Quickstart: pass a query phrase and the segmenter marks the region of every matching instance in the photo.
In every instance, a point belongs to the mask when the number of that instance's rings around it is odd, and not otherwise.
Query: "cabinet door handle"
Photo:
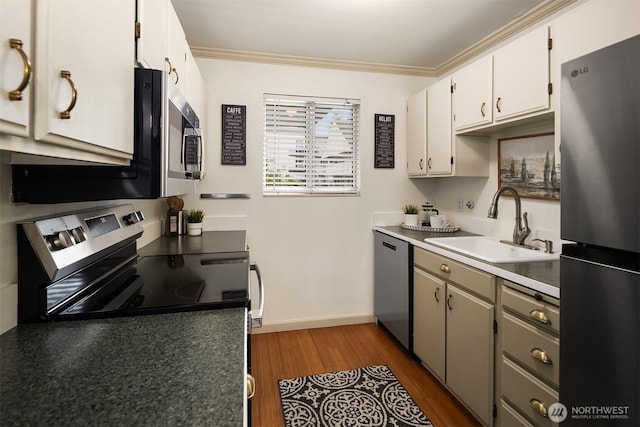
[[[12,38],[9,40],[11,48],[16,50],[20,56],[23,62],[23,77],[21,82],[17,88],[9,92],[9,97],[10,101],[22,101],[22,92],[28,84],[31,76],[31,64],[29,59],[25,53],[22,48],[23,44],[21,40]]]
[[[547,418],[548,418],[548,412],[545,404],[541,401],[533,397],[530,401],[530,406],[541,415]]]
[[[440,271],[444,272],[445,273],[450,273],[450,269],[448,265],[446,264],[441,264],[440,267]]]
[[[434,297],[436,301],[436,302],[440,302],[440,288],[438,287],[434,293]]]
[[[71,73],[65,69],[60,72],[60,77],[64,79],[68,82],[70,86],[72,91],[71,98],[71,102],[65,111],[61,112],[59,115],[61,119],[70,119],[71,115],[70,114],[72,110],[75,106],[77,99],[77,90],[74,83],[71,79]]]
[[[176,84],[177,85],[179,81],[179,75],[176,69],[174,68],[172,68],[171,72],[174,73],[175,73],[175,77],[176,77],[174,84]]]
[[[419,162],[419,167],[421,171],[423,168],[423,159],[420,159]]]
[[[544,350],[538,348],[534,348],[530,350],[530,355],[535,359],[543,363],[548,365],[552,365],[552,361],[548,356]]]
[[[432,158],[429,158],[428,161],[428,168],[431,169],[432,167]]]
[[[501,107],[500,109],[501,101],[501,97],[498,97],[496,103],[496,107],[498,112],[501,112]]]
[[[447,298],[447,308],[448,306],[449,310],[452,310],[453,308],[451,303],[452,297],[452,296],[450,293],[449,296]]]
[[[255,379],[251,374],[247,374],[247,398],[250,399],[254,397],[255,393]]]
[[[176,69],[172,65],[169,58],[167,57],[165,57],[165,61],[168,65],[168,75],[170,75],[173,73],[175,73],[176,77],[174,84],[177,84],[179,80],[179,76]]]
[[[387,242],[385,242],[383,241],[382,245],[394,251],[396,250],[396,246],[391,244]]]
[[[480,109],[481,115],[483,117],[485,117],[485,108],[486,104],[487,103],[483,102]]]
[[[530,312],[530,316],[534,319],[544,324],[551,324],[551,322],[543,311],[536,309],[535,309]]]

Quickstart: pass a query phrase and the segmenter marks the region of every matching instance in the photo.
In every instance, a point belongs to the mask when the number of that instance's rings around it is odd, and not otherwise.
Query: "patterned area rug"
[[[326,427],[431,426],[432,424],[387,366],[370,366],[362,368],[290,379],[279,380],[279,385],[283,415],[286,427]]]

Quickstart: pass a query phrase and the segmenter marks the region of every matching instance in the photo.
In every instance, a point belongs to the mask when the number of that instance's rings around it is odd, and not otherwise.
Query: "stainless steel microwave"
[[[135,85],[134,94],[134,149],[133,158],[129,166],[12,164],[12,202],[40,204],[87,201],[126,199],[151,199],[194,192],[194,182],[203,177],[203,143],[199,117],[165,71],[158,70],[134,68]]]

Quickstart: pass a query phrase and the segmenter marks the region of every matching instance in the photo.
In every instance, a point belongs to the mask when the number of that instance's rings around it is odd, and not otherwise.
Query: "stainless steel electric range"
[[[20,222],[17,227],[18,241],[18,323],[125,316],[236,307],[247,307],[250,311],[250,272],[254,269],[258,278],[260,294],[260,308],[248,325],[261,326],[263,290],[259,269],[251,263],[246,248],[217,248],[212,251],[209,244],[194,244],[196,238],[201,242],[204,237],[190,238],[190,244],[179,245],[179,238],[165,239],[170,242],[155,254],[139,256],[135,241],[143,232],[143,214],[127,204],[64,214]]]

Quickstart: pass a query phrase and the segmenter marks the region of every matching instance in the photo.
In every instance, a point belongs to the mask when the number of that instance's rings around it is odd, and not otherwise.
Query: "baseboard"
[[[263,323],[262,327],[252,329],[252,333],[257,334],[280,332],[328,327],[351,325],[367,323],[374,323],[374,314],[369,315],[359,315],[303,320],[291,320],[275,322],[267,322]]]

